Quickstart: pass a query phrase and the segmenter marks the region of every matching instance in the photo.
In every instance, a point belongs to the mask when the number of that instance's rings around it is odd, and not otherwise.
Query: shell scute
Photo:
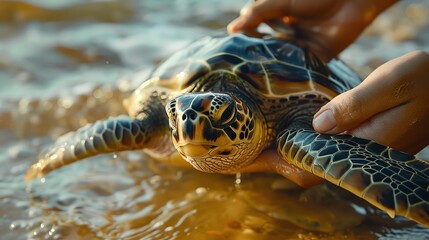
[[[307,70],[305,69],[290,65],[279,62],[268,62],[263,65],[266,72],[268,81],[264,84],[268,84],[267,89],[270,89],[270,94],[280,95],[289,94],[298,92],[302,91],[306,89],[310,89],[309,82],[309,75]]]
[[[275,40],[265,40],[265,42],[266,46],[274,57],[279,61],[302,67],[306,67],[306,58],[305,53],[303,49],[295,45],[286,42]]]
[[[232,35],[225,37],[218,38],[214,37],[204,41],[205,48],[201,48],[198,44],[199,49],[193,55],[194,57],[203,59],[212,56],[216,55],[220,53],[226,53],[230,55],[234,55],[239,57],[247,61],[257,61],[257,62],[270,60],[274,60],[274,58],[267,48],[265,48],[264,43],[261,39],[253,38],[248,37],[244,35],[239,34],[237,35]]]
[[[314,73],[318,73],[319,75],[330,76],[331,74],[328,70],[326,64],[321,61],[315,56],[309,52],[306,52],[306,68],[310,70],[310,71]]]
[[[308,81],[309,79],[308,71],[306,69],[300,68],[280,62],[268,62],[263,64],[264,68],[268,75],[271,80],[270,82],[274,84],[278,82],[280,82],[277,84],[284,84],[284,81],[289,82],[301,82]]]
[[[212,71],[215,70],[221,69],[228,70],[232,71],[235,66],[243,62],[243,59],[240,58],[234,55],[228,54],[220,54],[215,56],[208,59],[207,58],[207,63],[210,67]]]
[[[198,61],[189,61],[179,64],[160,69],[157,70],[154,75],[159,79],[159,85],[165,87],[176,90],[180,90],[189,85],[193,83],[199,79],[203,76],[211,71],[209,67],[204,62]]]
[[[264,42],[259,39],[254,38],[250,38],[243,35],[236,35],[228,38],[225,38],[226,44],[224,51],[225,52],[239,56],[247,61],[254,61],[259,62],[263,61],[276,60],[272,54],[265,46]]]
[[[263,92],[268,92],[267,85],[265,84],[265,80],[267,77],[266,73],[262,65],[258,62],[256,63],[249,63],[243,64],[239,66],[235,69],[234,73],[254,87],[256,89]]]

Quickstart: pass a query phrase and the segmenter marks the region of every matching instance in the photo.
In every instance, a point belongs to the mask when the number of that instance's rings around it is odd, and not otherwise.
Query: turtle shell
[[[229,72],[236,75],[249,83],[264,96],[282,96],[298,92],[315,91],[320,91],[329,96],[335,95],[350,89],[360,83],[360,78],[342,62],[336,59],[327,64],[324,63],[304,48],[289,40],[255,38],[240,34],[220,37],[207,37],[193,43],[188,47],[174,55],[156,69],[152,75],[152,79],[157,79],[159,84],[165,87],[176,90],[182,90],[195,83],[205,75],[214,73],[218,71]]]

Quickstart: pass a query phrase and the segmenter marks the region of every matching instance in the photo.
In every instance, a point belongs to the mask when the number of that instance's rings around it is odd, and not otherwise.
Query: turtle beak
[[[186,145],[179,146],[179,151],[182,155],[187,156],[192,158],[196,158],[204,156],[208,154],[209,154],[210,150],[213,147],[209,145],[190,144],[186,144]]]

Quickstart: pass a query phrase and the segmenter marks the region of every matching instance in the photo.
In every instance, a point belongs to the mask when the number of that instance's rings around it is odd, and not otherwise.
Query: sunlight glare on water
[[[394,220],[345,193],[326,184],[305,190],[274,174],[238,174],[234,176],[201,173],[194,170],[164,165],[149,158],[138,151],[108,154],[62,168],[26,185],[23,177],[31,162],[61,135],[96,120],[125,113],[121,103],[145,78],[159,62],[192,41],[203,36],[223,32],[226,24],[236,17],[240,9],[247,1],[198,1],[194,0],[146,1],[93,1],[73,0],[51,1],[0,1],[0,38],[2,45],[0,57],[0,172],[0,225],[1,239],[260,239],[370,239],[421,238],[429,235],[428,229],[400,218]],[[340,56],[363,76],[385,61],[415,49],[429,50],[429,3],[416,0],[400,3],[380,17],[359,40]]]

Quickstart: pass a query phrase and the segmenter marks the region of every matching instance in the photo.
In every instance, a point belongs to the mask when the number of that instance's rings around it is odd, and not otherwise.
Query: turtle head
[[[191,93],[180,96],[173,100],[166,106],[166,110],[169,117],[169,124],[172,131],[172,137],[175,147],[184,158],[197,169],[206,172],[214,172],[225,173],[232,172],[248,165],[259,155],[263,147],[263,138],[265,126],[263,119],[260,113],[257,109],[252,109],[243,101],[237,97],[228,94],[205,92],[203,93]]]

